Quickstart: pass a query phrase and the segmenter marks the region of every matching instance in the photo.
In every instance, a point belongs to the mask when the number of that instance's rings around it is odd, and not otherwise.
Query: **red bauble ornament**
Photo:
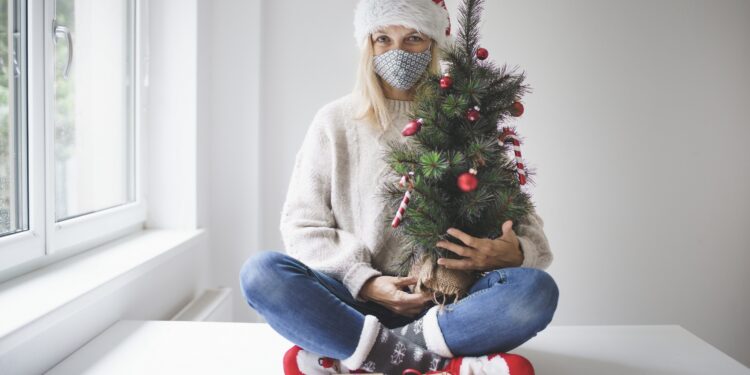
[[[510,112],[512,116],[516,117],[520,117],[524,112],[524,107],[522,103],[515,100],[512,104]]]
[[[488,55],[489,54],[487,49],[483,48],[479,48],[476,52],[476,56],[479,60],[483,60],[487,59]]]
[[[480,115],[480,108],[477,106],[474,107],[467,110],[466,117],[469,121],[474,122],[478,121],[481,116]]]
[[[424,120],[420,118],[420,119],[413,120],[408,123],[403,129],[401,133],[402,133],[403,136],[411,136],[419,132],[424,121]]]
[[[462,173],[457,180],[457,184],[460,189],[464,192],[468,192],[472,191],[476,189],[478,185],[478,180],[476,176],[477,171],[473,168],[468,172]]]
[[[451,76],[449,74],[445,74],[440,80],[440,87],[443,89],[447,89],[451,88],[453,84],[453,80]]]

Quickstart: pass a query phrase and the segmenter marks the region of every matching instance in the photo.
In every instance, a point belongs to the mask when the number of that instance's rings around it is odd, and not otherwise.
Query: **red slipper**
[[[363,369],[349,370],[341,364],[339,360],[315,354],[305,350],[295,345],[285,353],[283,361],[284,371],[284,375],[318,375],[341,374],[366,374],[372,372]]]
[[[492,353],[494,354],[476,357],[457,357],[452,359],[445,368],[441,370],[428,372],[423,374],[413,369],[408,369],[403,371],[402,375],[535,375],[534,369],[530,361],[526,358],[518,354],[500,353]]]
[[[337,360],[331,358],[318,355],[305,350],[295,345],[285,353],[283,361],[284,375],[324,375],[340,373],[340,366]]]

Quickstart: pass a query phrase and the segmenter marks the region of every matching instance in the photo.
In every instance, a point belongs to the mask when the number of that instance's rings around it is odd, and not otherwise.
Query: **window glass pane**
[[[55,108],[54,113],[56,209],[56,220],[58,221],[134,201],[134,23],[133,0],[57,0],[55,12],[55,71],[54,90]]]
[[[27,178],[27,165],[25,111],[25,50],[23,46],[25,42],[25,23],[21,22],[25,13],[19,4],[26,2],[18,0],[0,0],[0,236],[28,229]]]

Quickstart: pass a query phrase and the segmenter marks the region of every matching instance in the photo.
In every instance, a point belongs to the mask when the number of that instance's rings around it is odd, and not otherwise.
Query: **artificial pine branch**
[[[435,246],[438,241],[443,240],[466,246],[460,240],[446,233],[448,228],[454,227],[474,237],[494,239],[502,235],[501,226],[505,220],[513,220],[514,229],[527,222],[526,216],[533,206],[529,195],[521,190],[516,161],[507,154],[512,148],[498,142],[502,123],[509,117],[514,102],[531,90],[524,82],[526,74],[476,58],[479,42],[479,22],[484,0],[466,0],[459,8],[459,33],[456,44],[440,51],[447,65],[454,84],[445,89],[439,85],[441,76],[428,73],[417,88],[410,117],[423,120],[420,130],[405,142],[389,142],[383,156],[393,172],[386,177],[381,196],[390,211],[395,214],[404,199],[405,189],[411,189],[410,200],[400,223],[392,232],[403,240],[404,254],[396,262],[402,276],[417,271],[426,289],[438,294],[461,296],[468,288],[466,282],[480,272],[459,274],[435,266],[439,257],[461,258],[451,251]],[[476,172],[477,187],[472,190],[458,187],[457,181],[460,175],[467,173],[471,168]],[[473,122],[467,118],[467,109],[479,107],[481,116]],[[399,186],[397,182],[404,175],[410,176],[406,186]],[[525,169],[528,183],[533,171]],[[384,223],[391,224],[392,217],[384,217]]]
[[[460,27],[457,42],[461,46],[463,47],[464,56],[471,56],[473,55],[479,40],[479,13],[481,13],[483,9],[483,0],[465,0],[459,7],[459,23]],[[472,57],[465,60],[466,65],[471,66],[473,61]]]

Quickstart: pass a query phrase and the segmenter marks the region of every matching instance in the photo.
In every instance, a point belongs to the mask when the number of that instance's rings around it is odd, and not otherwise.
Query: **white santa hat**
[[[450,18],[444,0],[360,0],[355,10],[354,25],[354,37],[359,48],[364,48],[370,35],[385,26],[396,25],[412,28],[432,38],[440,47],[444,48],[455,42],[450,33]]]

